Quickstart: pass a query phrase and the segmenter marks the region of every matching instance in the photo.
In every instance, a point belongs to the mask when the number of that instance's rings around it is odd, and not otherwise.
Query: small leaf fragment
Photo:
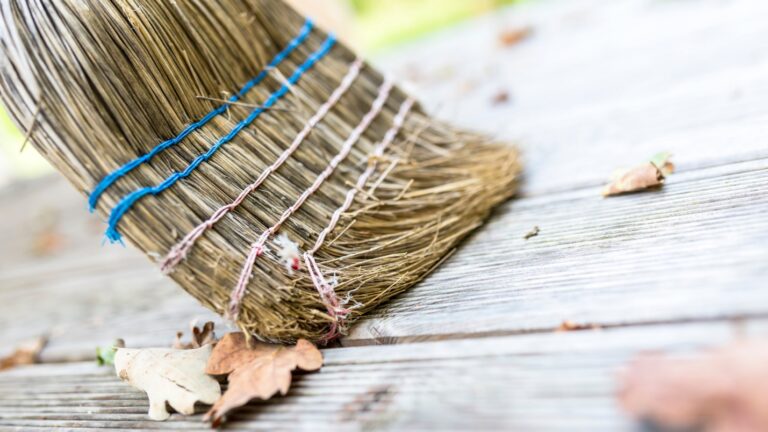
[[[618,397],[625,410],[637,417],[651,420],[663,426],[674,428],[702,427],[705,431],[763,431],[768,429],[768,343],[760,341],[734,343],[728,346],[701,354],[674,357],[661,354],[646,355],[633,361],[621,376]]]
[[[600,325],[592,323],[577,323],[570,320],[565,320],[557,327],[556,331],[561,332],[573,331],[588,330],[599,330],[601,329]]]
[[[213,375],[228,375],[229,388],[205,416],[205,421],[211,421],[215,427],[227,413],[246,404],[253,399],[267,400],[278,393],[285,395],[290,387],[292,379],[292,371],[298,368],[305,371],[316,371],[322,366],[323,360],[321,352],[310,342],[302,339],[293,347],[263,343],[247,339],[243,333],[229,333],[218,342],[208,362],[206,373]]]
[[[531,238],[538,236],[540,232],[540,230],[539,226],[534,226],[531,230],[526,233],[523,238],[524,240],[528,240]]]
[[[509,103],[510,99],[510,94],[508,90],[501,89],[495,93],[491,100],[492,105],[496,106],[505,104]]]
[[[670,160],[672,154],[668,152],[660,152],[653,157],[650,161],[653,165],[657,167],[665,177],[670,175],[675,171],[675,166]]]
[[[501,45],[505,47],[509,47],[518,44],[524,40],[532,34],[532,28],[528,26],[525,27],[511,28],[504,31],[499,34],[499,41]]]
[[[114,359],[117,349],[125,347],[125,342],[121,339],[117,339],[112,346],[104,347],[96,347],[97,363],[99,366],[110,365],[114,365]]]
[[[182,342],[183,332],[177,332],[175,341],[171,347],[175,349],[195,349],[210,344],[214,344],[216,341],[216,337],[214,331],[214,323],[210,321],[206,322],[201,328],[197,328],[195,320],[190,325],[192,337],[191,341],[187,343]]]
[[[161,421],[168,419],[170,415],[167,409],[167,404],[182,415],[193,415],[195,403],[214,404],[221,395],[220,385],[216,380],[205,373],[206,364],[211,354],[212,346],[207,345],[197,349],[181,350],[157,348],[143,349],[118,349],[115,355],[114,362],[118,377],[132,386],[146,392],[149,399],[149,419]]]
[[[6,370],[17,366],[28,365],[38,363],[40,354],[46,345],[48,341],[47,337],[41,336],[25,342],[19,345],[14,352],[7,356],[0,359],[0,370]]]

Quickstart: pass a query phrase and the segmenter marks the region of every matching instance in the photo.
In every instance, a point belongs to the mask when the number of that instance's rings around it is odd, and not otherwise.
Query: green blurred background
[[[423,36],[434,31],[514,2],[516,0],[288,0],[303,12],[316,18],[321,24],[340,33],[342,37],[360,51],[369,55],[387,49]],[[0,186],[17,179],[36,177],[52,170],[30,145],[20,152],[24,138],[5,113],[4,108],[0,108]]]

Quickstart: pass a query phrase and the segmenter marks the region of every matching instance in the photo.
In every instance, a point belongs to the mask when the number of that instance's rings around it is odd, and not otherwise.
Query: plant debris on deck
[[[666,177],[674,172],[675,167],[668,159],[672,156],[668,153],[664,152],[656,155],[650,161],[627,170],[618,170],[612,177],[612,181],[602,189],[602,195],[606,197],[642,191],[661,187],[664,184]]]

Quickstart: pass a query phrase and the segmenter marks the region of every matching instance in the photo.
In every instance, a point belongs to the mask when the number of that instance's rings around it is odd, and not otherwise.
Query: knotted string
[[[391,126],[380,143],[375,148],[369,159],[368,167],[360,176],[354,186],[349,189],[343,203],[333,214],[328,225],[319,235],[313,247],[305,253],[303,257],[313,282],[332,319],[331,327],[322,341],[326,342],[338,338],[340,329],[344,327],[344,321],[352,310],[339,301],[335,291],[335,287],[325,279],[315,259],[314,255],[323,244],[328,234],[333,231],[338,223],[342,214],[350,208],[359,190],[363,189],[371,176],[375,171],[378,161],[403,127],[406,117],[412,108],[415,102],[412,98],[408,98],[401,106]]]
[[[245,293],[252,274],[256,259],[263,254],[266,242],[282,225],[285,221],[293,215],[310,196],[318,190],[323,183],[333,172],[341,162],[348,156],[355,144],[382,110],[394,85],[388,77],[378,90],[378,96],[374,101],[370,110],[352,132],[342,145],[338,154],[330,161],[328,166],[318,176],[313,184],[303,192],[294,204],[284,211],[276,224],[264,231],[251,248],[245,262],[238,281],[231,294],[231,299],[227,314],[230,319],[236,320],[239,313],[240,305]]]
[[[241,191],[237,198],[229,204],[221,207],[207,220],[200,224],[191,231],[178,243],[174,246],[163,260],[161,266],[163,272],[170,273],[186,256],[197,240],[209,229],[242,203],[250,194],[259,188],[261,184],[287,160],[301,145],[310,133],[338,102],[349,89],[359,75],[364,63],[362,59],[358,58],[351,64],[348,72],[339,85],[327,100],[307,123],[304,128],[295,138],[291,144],[272,165],[266,168],[254,182]]]
[[[199,120],[190,124],[176,136],[159,144],[146,154],[128,162],[102,179],[96,186],[89,197],[89,210],[94,211],[102,194],[118,180],[142,164],[148,161],[161,152],[183,141],[188,135],[204,126],[214,118],[225,112],[234,103],[238,101],[267,77],[269,71],[277,66],[308,38],[315,24],[310,20],[306,20],[299,33],[258,75],[244,85],[236,94],[232,96],[223,104],[214,109]]]
[[[171,187],[178,181],[187,177],[200,165],[212,157],[218,149],[236,137],[243,129],[251,124],[265,111],[270,108],[289,91],[291,86],[296,84],[302,76],[330,51],[336,42],[335,35],[329,35],[320,48],[316,51],[300,66],[296,70],[281,87],[278,91],[272,93],[265,103],[252,111],[247,118],[240,122],[226,135],[219,140],[205,153],[199,156],[190,163],[184,171],[175,173],[167,178],[161,184],[151,187],[145,187],[137,190],[124,197],[111,212],[106,237],[112,242],[121,242],[121,236],[116,227],[124,215],[137,201],[148,195],[156,195]]]

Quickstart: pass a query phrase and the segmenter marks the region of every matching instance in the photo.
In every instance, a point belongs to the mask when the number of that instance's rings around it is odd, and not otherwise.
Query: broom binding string
[[[313,20],[307,19],[298,33],[281,52],[277,54],[259,74],[245,84],[239,91],[213,110],[197,121],[188,125],[178,135],[159,144],[147,153],[128,162],[104,177],[95,187],[88,199],[89,211],[94,212],[102,194],[120,179],[142,164],[149,161],[158,154],[182,141],[190,134],[206,125],[214,118],[224,113],[234,103],[238,101],[266,78],[269,72],[281,63],[297,48],[306,41],[314,27]]]
[[[375,147],[369,158],[368,167],[359,177],[356,183],[349,189],[341,206],[335,210],[331,217],[328,225],[319,235],[313,247],[305,253],[303,257],[311,278],[332,319],[332,323],[328,333],[321,341],[328,342],[339,336],[345,320],[354,307],[346,307],[348,300],[341,302],[335,291],[335,284],[327,281],[323,275],[314,257],[315,253],[322,247],[328,234],[334,230],[338,223],[342,214],[350,208],[358,191],[364,188],[370,177],[375,171],[379,159],[383,156],[385,151],[394,140],[404,125],[405,119],[415,103],[414,99],[409,97],[402,104],[394,119],[391,127],[385,134],[383,139]]]
[[[159,184],[155,186],[141,188],[125,196],[113,209],[109,218],[106,236],[112,243],[121,241],[121,236],[116,227],[121,219],[137,201],[148,195],[156,195],[171,187],[178,181],[191,175],[198,166],[212,157],[218,149],[236,137],[243,129],[251,124],[265,111],[270,108],[289,91],[291,86],[296,84],[304,74],[329,52],[336,43],[336,37],[331,33],[323,43],[303,64],[299,66],[283,85],[266,100],[264,104],[252,110],[248,117],[239,123],[226,135],[219,140],[205,153],[199,156],[190,163],[184,171],[174,173]]]
[[[380,114],[384,107],[394,86],[393,80],[387,77],[378,89],[378,94],[369,111],[351,133],[342,145],[339,151],[320,174],[316,178],[314,183],[304,191],[294,204],[285,210],[276,224],[264,231],[258,239],[252,245],[240,275],[239,279],[230,296],[230,304],[226,314],[231,320],[236,320],[240,309],[240,304],[244,296],[251,278],[256,259],[263,254],[267,240],[280,228],[285,221],[299,209],[308,198],[318,190],[323,183],[334,171],[339,164],[345,159],[376,117]]]
[[[359,75],[364,63],[361,58],[357,58],[350,66],[346,75],[328,99],[307,122],[305,126],[288,147],[271,166],[267,167],[255,181],[241,191],[237,198],[230,203],[221,207],[206,220],[189,232],[182,240],[172,247],[170,251],[163,260],[161,266],[162,271],[166,274],[172,272],[175,268],[186,256],[195,243],[204,233],[237,207],[253,192],[297,150],[311,132],[339,101],[352,85]]]
[[[414,103],[401,128],[379,158],[374,155],[410,95],[393,87],[384,107],[331,175],[267,240],[257,241],[323,172],[371,108],[385,77],[366,62],[350,87],[281,166],[275,165],[349,72],[357,55],[339,42],[276,103],[183,179],[179,175],[267,100],[324,43],[327,33],[309,23],[284,1],[252,0],[209,2],[62,0],[50,1],[0,0],[0,75],[0,98],[17,122],[27,126],[42,94],[44,108],[30,141],[85,198],[106,220],[127,195],[145,187],[161,186],[169,188],[139,199],[110,227],[169,274],[169,278],[208,309],[224,316],[229,309],[233,290],[242,278],[247,284],[239,301],[238,328],[265,342],[292,343],[301,338],[317,342],[344,334],[353,321],[413,286],[440,265],[462,240],[486,221],[492,209],[514,195],[522,166],[516,149],[485,134],[471,132],[438,119]],[[269,65],[279,53],[290,51],[293,38],[298,45],[276,68]],[[376,163],[363,188],[351,191],[361,175]],[[128,164],[131,171],[114,180],[114,171]],[[228,94],[210,102],[201,101],[222,91]],[[262,179],[249,194],[242,191]],[[133,161],[148,152],[152,158]],[[230,99],[247,90],[236,103]],[[189,133],[202,120],[208,123]],[[243,201],[225,209],[240,196]],[[165,149],[166,139],[176,144]]]

